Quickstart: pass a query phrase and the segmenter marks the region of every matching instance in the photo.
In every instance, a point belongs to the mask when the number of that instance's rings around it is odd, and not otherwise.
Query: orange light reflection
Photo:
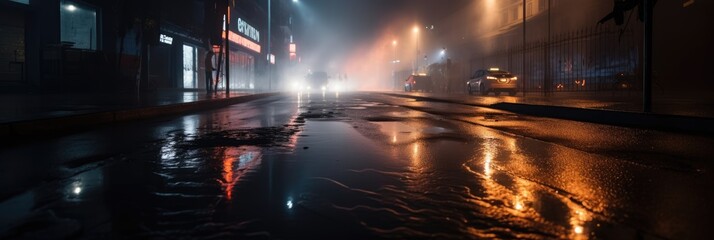
[[[235,184],[234,175],[234,164],[236,157],[235,157],[237,152],[235,148],[232,148],[227,150],[224,155],[223,161],[223,165],[222,178],[223,176],[222,187],[224,188],[225,194],[227,200],[232,200],[232,190]]]

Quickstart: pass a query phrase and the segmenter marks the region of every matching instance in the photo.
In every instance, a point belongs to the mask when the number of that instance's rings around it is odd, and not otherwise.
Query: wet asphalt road
[[[287,94],[191,115],[124,124],[0,150],[2,178],[0,237],[78,238],[232,238],[279,239],[470,238],[686,238],[706,238],[709,219],[714,211],[710,204],[714,200],[711,162],[713,140],[708,137],[623,128],[559,120],[521,116],[505,112],[454,104],[423,102],[373,93]]]

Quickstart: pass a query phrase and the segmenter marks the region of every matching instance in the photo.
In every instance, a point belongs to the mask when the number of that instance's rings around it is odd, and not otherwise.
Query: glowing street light
[[[396,47],[398,43],[397,40],[393,40],[392,42],[393,50],[393,57],[391,66],[392,68],[392,79],[395,85],[395,89],[397,89],[399,88],[399,84],[397,83],[395,71],[395,64],[397,63],[396,56]]]
[[[414,26],[413,28],[413,32],[415,35],[415,43],[416,41],[415,48],[415,56],[413,70],[413,74],[416,74],[418,70],[419,52],[419,37],[418,35],[419,31],[420,31],[418,26]]]

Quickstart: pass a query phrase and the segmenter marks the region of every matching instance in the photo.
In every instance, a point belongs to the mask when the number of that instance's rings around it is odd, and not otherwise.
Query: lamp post
[[[416,74],[418,70],[419,49],[419,41],[418,35],[419,31],[419,27],[415,26],[413,29],[413,33],[415,34],[415,56],[413,70],[412,74]]]
[[[398,43],[397,40],[393,40],[392,43],[393,49],[392,68],[392,78],[394,85],[395,89],[399,89],[398,88],[395,71],[396,59],[396,47]]]
[[[442,61],[444,65],[444,71],[442,72],[442,76],[445,84],[444,88],[448,93],[450,84],[448,77],[448,62],[445,57],[446,55],[446,48],[442,48],[440,55],[442,59]]]
[[[267,57],[268,61],[268,91],[273,90],[273,67],[271,62],[270,64],[270,54],[272,53],[271,46],[272,39],[271,35],[272,31],[272,15],[270,8],[270,4],[271,0],[268,0],[268,53]]]

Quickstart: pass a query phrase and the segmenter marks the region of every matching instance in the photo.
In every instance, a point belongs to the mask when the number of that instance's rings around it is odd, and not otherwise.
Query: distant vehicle
[[[327,73],[323,71],[315,71],[317,72],[312,72],[307,75],[306,78],[306,84],[305,88],[308,90],[326,90],[329,82],[329,77]]]
[[[479,92],[480,95],[486,95],[490,92],[492,92],[497,96],[504,92],[508,92],[510,96],[516,95],[518,86],[516,76],[506,71],[502,71],[497,68],[492,68],[488,69],[476,70],[467,83],[467,90],[469,94],[473,94],[475,92]]]
[[[405,92],[419,91],[424,92],[432,92],[434,89],[434,85],[433,81],[430,76],[422,75],[410,75],[405,81],[405,86],[404,88]]]

